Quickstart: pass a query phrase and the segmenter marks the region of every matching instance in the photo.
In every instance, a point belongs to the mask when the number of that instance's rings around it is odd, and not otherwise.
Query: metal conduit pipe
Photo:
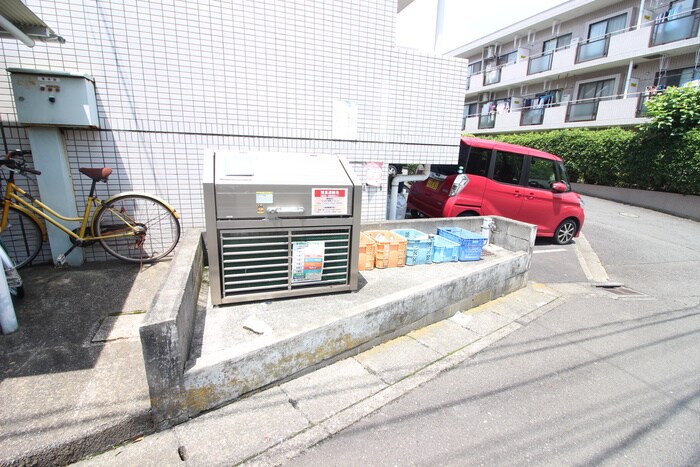
[[[422,181],[428,178],[430,173],[430,164],[426,164],[423,174],[409,175],[397,175],[392,179],[389,209],[389,220],[396,220],[396,211],[398,195],[398,186],[401,182],[412,181]]]
[[[22,42],[29,47],[34,47],[35,43],[33,39],[32,39],[19,29],[11,22],[1,15],[0,16],[0,26],[8,33],[18,40]]]

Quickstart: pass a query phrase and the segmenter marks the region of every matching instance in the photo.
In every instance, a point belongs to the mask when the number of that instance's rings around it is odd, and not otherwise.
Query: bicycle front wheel
[[[43,242],[43,234],[40,226],[35,219],[11,205],[8,212],[8,218],[6,226],[0,233],[0,238],[10,258],[13,262],[16,268],[20,268],[32,262],[41,250]]]
[[[180,237],[180,223],[173,213],[160,200],[144,195],[124,195],[110,200],[108,204],[104,204],[96,214],[93,226],[95,237],[107,237],[99,240],[104,249],[113,256],[124,261],[149,263],[154,262],[168,255],[176,246]]]

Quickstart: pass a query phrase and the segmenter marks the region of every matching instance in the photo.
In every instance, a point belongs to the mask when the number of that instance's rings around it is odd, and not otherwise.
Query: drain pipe
[[[398,196],[398,187],[401,182],[414,181],[422,181],[428,178],[430,173],[430,163],[425,165],[424,173],[413,175],[397,175],[392,180],[391,187],[389,220],[396,220],[396,211]]]

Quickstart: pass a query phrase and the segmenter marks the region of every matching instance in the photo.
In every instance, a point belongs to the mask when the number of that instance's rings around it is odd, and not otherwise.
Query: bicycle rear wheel
[[[11,205],[8,212],[8,219],[6,227],[0,233],[0,237],[10,258],[11,258],[16,268],[20,268],[32,262],[41,250],[43,243],[43,234],[40,226],[35,219]]]
[[[178,243],[180,236],[180,225],[178,220],[175,216],[160,200],[144,195],[125,195],[113,199],[109,203],[102,206],[95,216],[93,226],[95,236],[123,235],[99,240],[104,249],[113,256],[124,261],[149,263],[157,261],[170,253]]]

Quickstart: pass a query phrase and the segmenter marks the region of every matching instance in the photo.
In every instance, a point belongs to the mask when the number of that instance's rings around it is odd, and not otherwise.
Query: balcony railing
[[[607,56],[610,43],[610,36],[607,35],[600,38],[589,40],[578,44],[575,63],[579,63],[601,58]]]
[[[529,58],[527,74],[529,75],[551,70],[552,66],[553,57],[553,53],[549,52],[545,54],[537,57],[531,57]]]
[[[478,129],[491,129],[495,127],[496,121],[496,112],[489,112],[491,113],[483,114],[479,115]]]
[[[683,14],[657,22],[654,26],[651,38],[650,46],[655,46],[695,37],[698,35],[698,26],[700,22],[700,13],[696,9],[695,12],[687,12]]]
[[[567,110],[565,122],[570,122],[589,121],[596,120],[600,99],[589,100],[569,103]]]
[[[483,83],[484,86],[499,83],[501,80],[501,69],[500,67],[493,70],[489,70],[484,72]]]
[[[521,111],[520,126],[536,125],[541,125],[544,119],[545,107],[539,108],[523,108]]]
[[[487,133],[504,133],[521,131],[534,125],[539,129],[549,129],[589,127],[593,128],[602,127],[638,125],[646,120],[645,115],[638,115],[639,101],[639,93],[625,97],[621,95],[557,104],[551,106],[515,108],[509,112],[484,113],[480,115],[470,115],[464,122],[464,131],[472,134]]]

